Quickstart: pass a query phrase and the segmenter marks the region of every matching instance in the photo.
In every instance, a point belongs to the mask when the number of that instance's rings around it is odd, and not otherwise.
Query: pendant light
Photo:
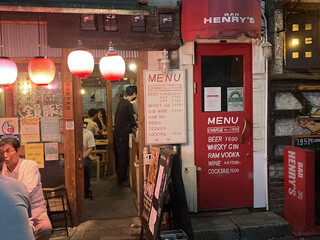
[[[39,56],[36,57],[29,62],[28,67],[28,71],[30,79],[36,84],[40,86],[45,86],[52,82],[54,79],[56,70],[55,65],[52,60],[49,59],[43,56],[40,56],[40,27],[40,22],[38,19],[38,42]]]
[[[78,48],[73,51],[68,55],[68,59],[67,60],[69,69],[71,73],[79,79],[84,79],[88,77],[93,71],[94,67],[94,58],[92,54],[87,50],[82,47],[82,44],[80,40],[78,40]]]
[[[102,75],[106,80],[112,81],[116,81],[120,79],[124,76],[125,70],[125,62],[123,58],[116,53],[112,45],[112,43],[110,40],[108,51],[106,55],[100,59],[99,68]]]
[[[8,57],[4,57],[3,54],[3,48],[2,29],[2,23],[0,20],[0,40],[1,48],[0,67],[0,88],[8,89],[16,80],[18,71],[17,70],[17,66],[14,61],[10,60]]]

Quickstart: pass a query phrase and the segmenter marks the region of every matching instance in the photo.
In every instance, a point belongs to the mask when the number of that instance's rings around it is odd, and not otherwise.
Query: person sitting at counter
[[[107,118],[106,113],[104,109],[105,108],[99,108],[98,111],[96,122],[97,123],[100,130],[105,131],[107,130]]]
[[[28,194],[26,187],[24,184],[14,179],[8,178],[0,175],[0,213],[1,211],[0,220],[0,231],[2,239],[10,240],[19,239],[30,240],[34,240],[34,236],[31,227],[29,223],[29,217],[31,217],[31,206],[29,201]],[[0,172],[2,171],[4,160],[5,160],[4,151],[0,150]]]
[[[98,117],[98,113],[97,109],[91,108],[88,112],[88,117],[84,119],[83,126],[85,128],[90,131],[94,134],[100,134],[102,132],[99,128],[97,123],[96,122],[96,121]]]
[[[32,212],[32,217],[30,218],[30,222],[33,226],[35,230],[34,234],[36,240],[48,240],[52,233],[52,226],[47,214],[46,204],[44,199],[42,187],[41,178],[38,166],[36,162],[31,160],[26,160],[19,157],[21,150],[20,145],[20,141],[13,137],[8,137],[0,139],[0,149],[4,151],[5,155],[5,163],[3,166],[2,175],[6,177],[14,178],[21,182],[26,186],[31,204]]]
[[[98,111],[97,119],[94,121],[96,122],[98,126],[100,131],[101,131],[100,134],[95,134],[95,139],[106,139],[107,135],[107,120],[106,113],[104,109],[105,108],[99,108]],[[98,147],[97,147],[97,149],[102,149]]]

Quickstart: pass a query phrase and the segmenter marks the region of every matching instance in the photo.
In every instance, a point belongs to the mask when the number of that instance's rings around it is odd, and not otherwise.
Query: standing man
[[[90,181],[90,172],[91,160],[90,155],[95,146],[95,141],[94,136],[92,132],[84,128],[83,129],[83,149],[84,169],[84,182],[85,194],[85,198],[91,198],[89,199],[93,200],[93,198]]]
[[[137,95],[137,86],[128,86],[126,89],[126,97],[121,99],[117,107],[115,115],[114,138],[115,161],[116,169],[118,180],[118,185],[129,186],[128,176],[129,158],[129,134],[132,133],[132,128],[136,126],[136,121],[135,121],[133,105],[130,103]]]
[[[28,196],[27,190],[24,184],[14,179],[11,179],[0,175],[0,228],[1,239],[12,240],[19,239],[30,240],[34,240],[34,236],[31,227],[29,223],[29,217],[31,217],[31,208]],[[2,171],[3,165],[5,159],[4,152],[0,149],[0,172]]]
[[[48,217],[42,189],[41,177],[37,163],[31,160],[26,160],[19,157],[21,150],[20,146],[20,142],[15,138],[11,137],[9,138],[2,138],[0,141],[0,147],[4,152],[5,159],[4,161],[5,163],[3,167],[2,174],[4,176],[13,178],[18,180],[23,183],[26,187],[28,191],[29,197],[31,204],[32,212],[32,216],[30,220],[34,227],[35,231],[35,240],[48,240],[52,233],[52,228],[51,223]]]

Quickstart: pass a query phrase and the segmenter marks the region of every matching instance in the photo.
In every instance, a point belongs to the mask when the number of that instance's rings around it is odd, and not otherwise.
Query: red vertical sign
[[[73,95],[72,90],[73,92],[72,86],[72,82],[64,82],[63,89],[63,111],[64,119],[72,119],[73,117]]]
[[[290,146],[288,147],[284,147],[284,184],[285,210],[284,214],[285,218],[291,225],[292,233],[296,236],[311,236],[319,233],[315,228],[315,174],[314,170],[315,164],[315,156],[314,151]]]

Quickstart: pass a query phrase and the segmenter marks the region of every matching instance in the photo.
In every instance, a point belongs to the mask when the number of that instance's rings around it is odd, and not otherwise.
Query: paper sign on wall
[[[13,136],[17,138],[19,137],[19,129],[18,118],[0,118],[0,138],[5,137],[3,136],[8,137]]]
[[[243,111],[243,87],[231,87],[227,88],[227,95],[228,111]]]
[[[36,143],[32,144],[26,144],[25,147],[25,159],[28,160],[32,160],[36,162],[37,162],[39,168],[44,168],[44,158],[43,143]]]
[[[45,143],[45,160],[47,161],[58,160],[58,143]]]
[[[21,137],[21,142],[25,143],[28,142],[38,142],[40,141],[39,124],[39,118],[37,117],[33,117],[31,118],[20,118]]]
[[[204,110],[205,112],[212,111],[221,111],[221,87],[205,87],[204,90]]]
[[[42,117],[41,120],[41,137],[42,141],[49,141],[60,142],[61,140],[60,130],[59,125],[59,117]]]

